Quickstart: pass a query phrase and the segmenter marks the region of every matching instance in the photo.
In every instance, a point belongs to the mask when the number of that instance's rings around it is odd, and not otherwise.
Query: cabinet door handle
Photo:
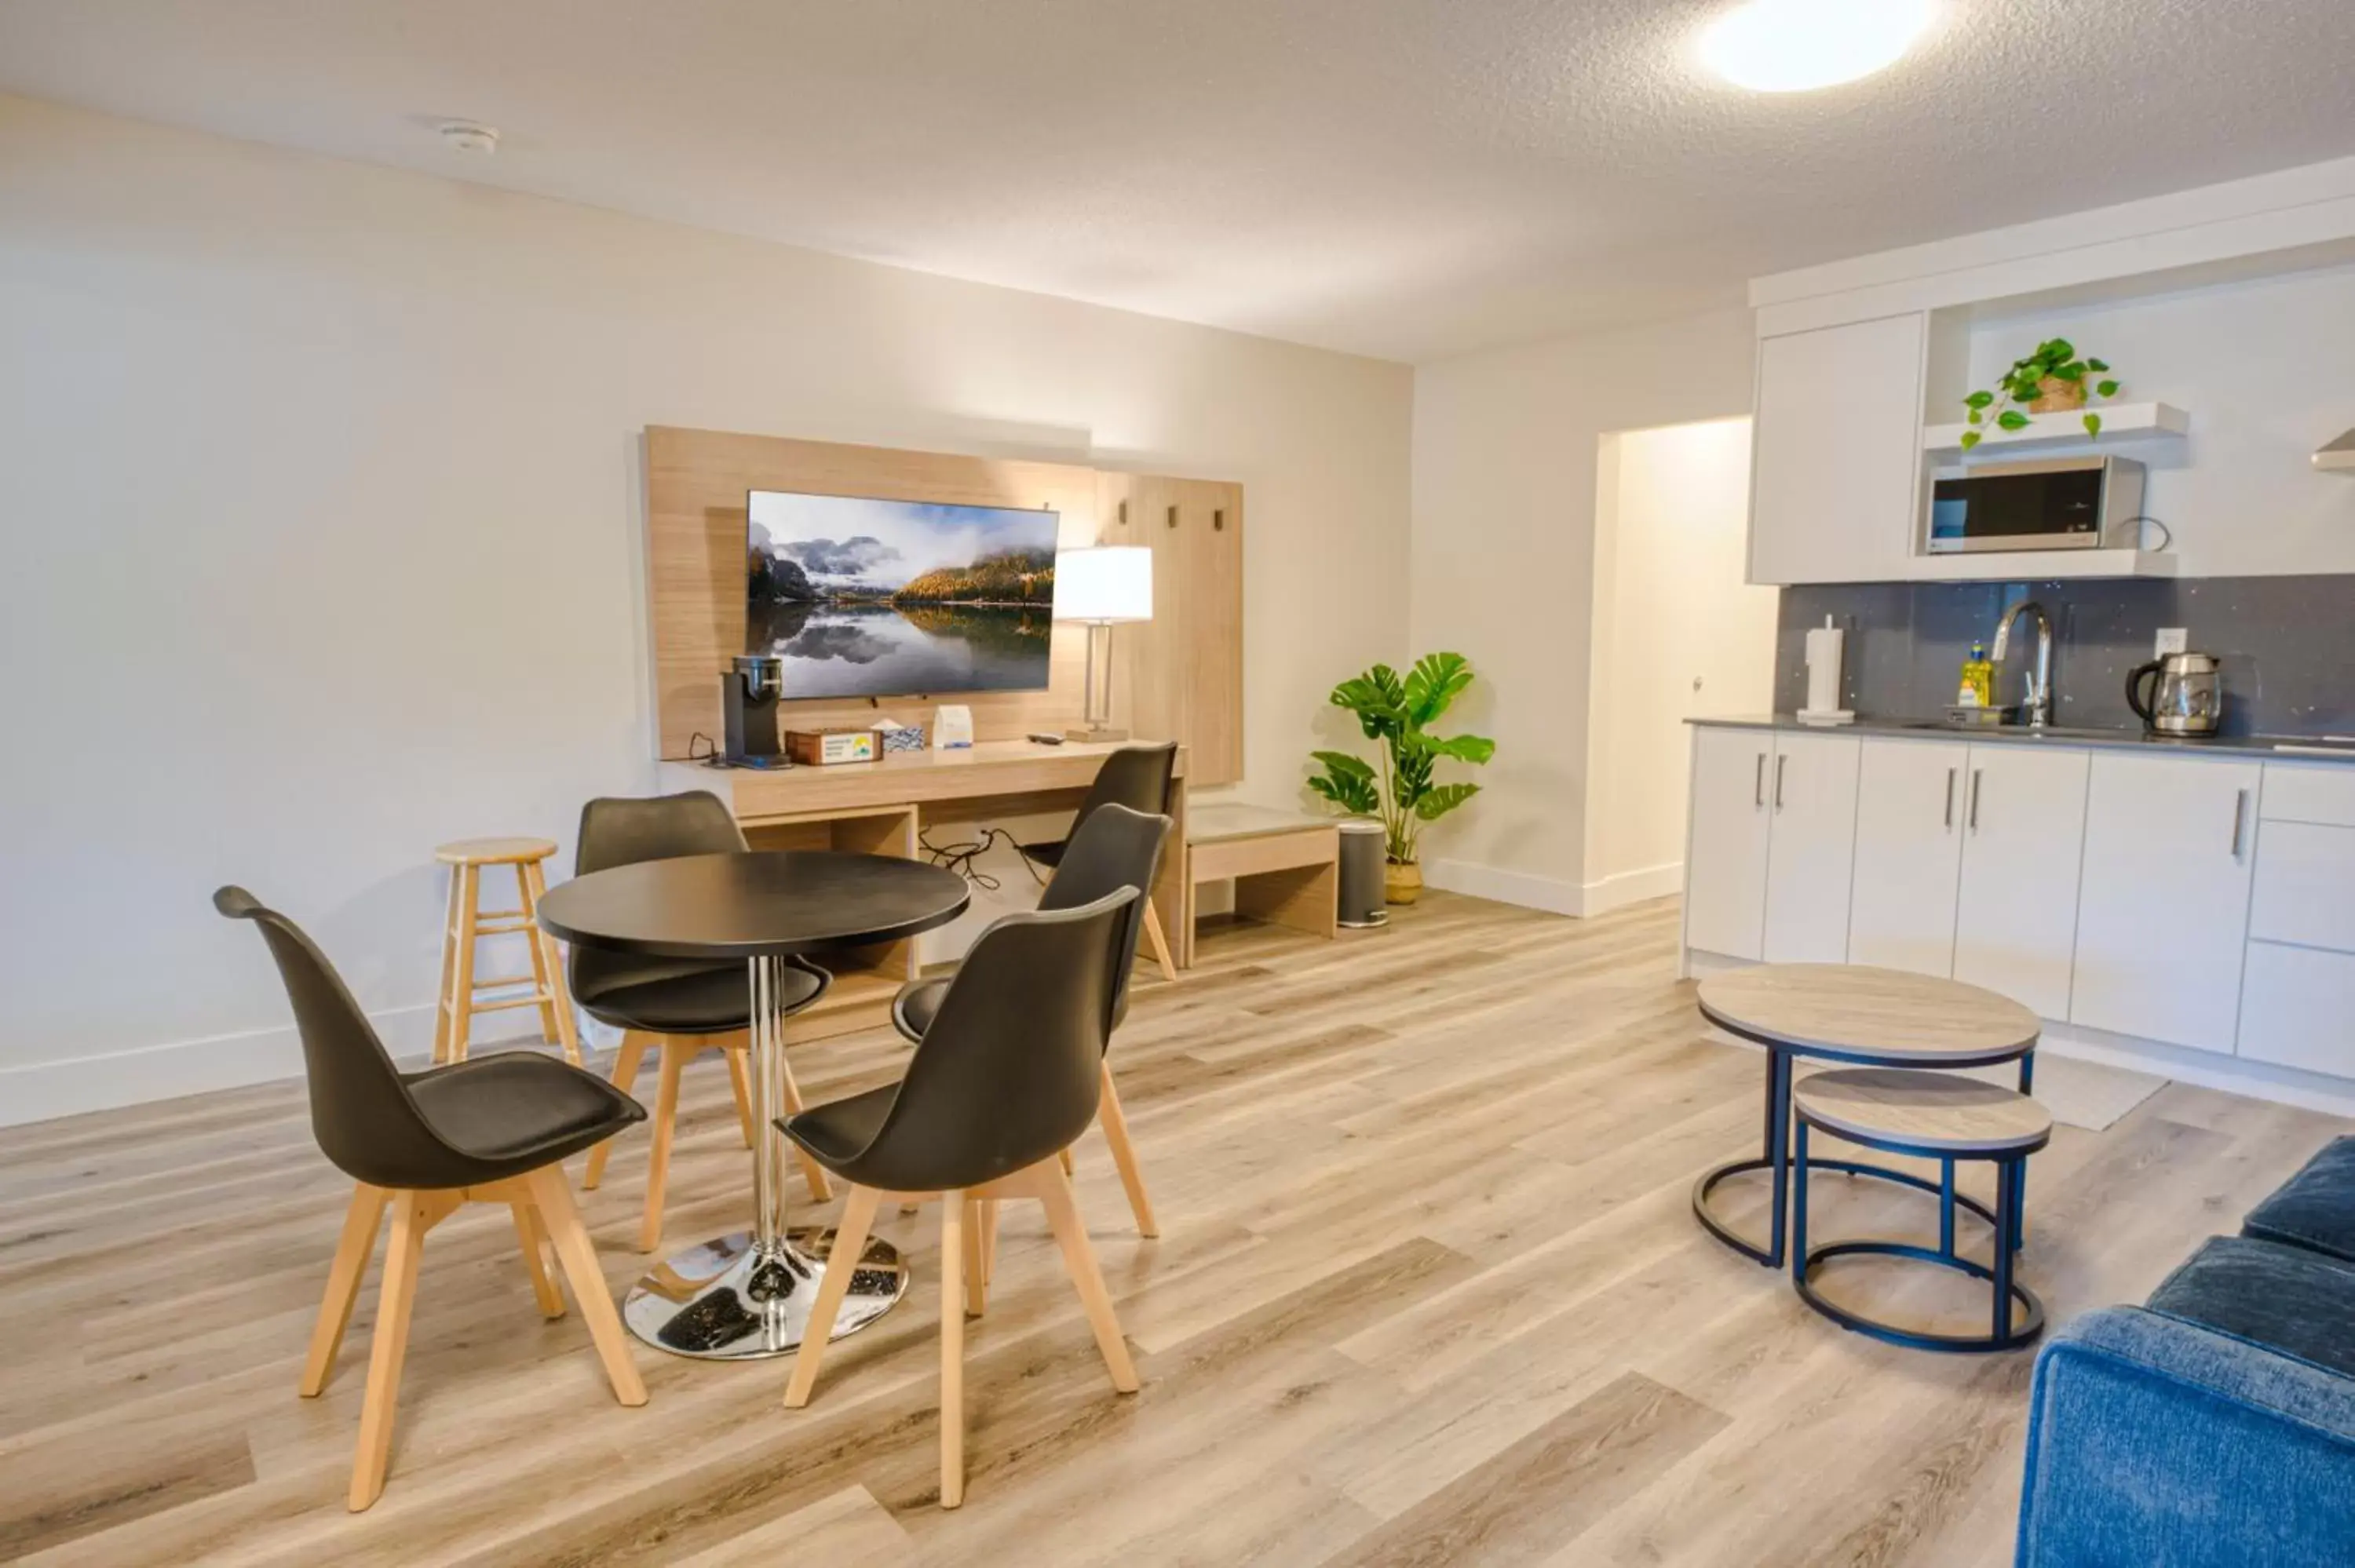
[[[1946,773],[1945,807],[1944,811],[1944,828],[1949,832],[1953,828],[1955,816],[1955,797],[1958,769],[1950,766]]]
[[[1967,822],[1970,832],[1976,833],[1978,830],[1978,821],[1982,779],[1982,769],[1973,768],[1971,776],[1967,810]]]
[[[2245,788],[2236,791],[2235,807],[2232,828],[2231,849],[2232,857],[2237,861],[2242,856],[2243,830],[2250,792]]]
[[[1785,768],[1787,761],[1787,756],[1778,754],[1775,759],[1774,801],[1774,810],[1779,812],[1783,810]]]
[[[1764,791],[1764,775],[1766,754],[1762,752],[1757,755],[1754,774],[1754,807],[1763,809],[1765,803]]]

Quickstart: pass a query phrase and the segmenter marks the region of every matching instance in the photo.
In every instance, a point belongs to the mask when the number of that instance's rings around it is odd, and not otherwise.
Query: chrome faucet
[[[2029,728],[2044,729],[2051,720],[2053,700],[2051,666],[2053,648],[2053,624],[2048,612],[2034,599],[2022,599],[2011,605],[2003,615],[1996,630],[1991,651],[1991,662],[1999,666],[2005,663],[2014,623],[2025,613],[2033,613],[2038,626],[2038,643],[2034,671],[2027,676],[2025,705]]]

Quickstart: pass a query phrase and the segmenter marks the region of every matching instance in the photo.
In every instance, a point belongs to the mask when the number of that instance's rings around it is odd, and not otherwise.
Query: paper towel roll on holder
[[[1855,712],[1840,706],[1844,632],[1836,626],[1833,617],[1827,614],[1824,626],[1806,632],[1805,655],[1807,671],[1807,699],[1796,716],[1800,722],[1812,725],[1835,726],[1854,723]]]

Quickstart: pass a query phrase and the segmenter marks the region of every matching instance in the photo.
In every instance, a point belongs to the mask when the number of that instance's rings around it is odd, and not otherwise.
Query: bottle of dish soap
[[[1993,706],[1993,666],[1987,658],[1984,642],[1974,641],[1969,657],[1962,663],[1956,702],[1957,706],[1985,708]]]

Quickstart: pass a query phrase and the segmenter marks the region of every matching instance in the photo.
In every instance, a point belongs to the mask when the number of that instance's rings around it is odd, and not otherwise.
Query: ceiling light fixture
[[[495,154],[500,135],[496,128],[474,122],[454,120],[442,122],[438,129],[447,147],[462,155],[485,157]]]
[[[1747,0],[1710,24],[1700,37],[1700,57],[1712,70],[1738,86],[1763,92],[1805,91],[1858,79],[1894,64],[1926,30],[1934,12],[1935,0]]]

